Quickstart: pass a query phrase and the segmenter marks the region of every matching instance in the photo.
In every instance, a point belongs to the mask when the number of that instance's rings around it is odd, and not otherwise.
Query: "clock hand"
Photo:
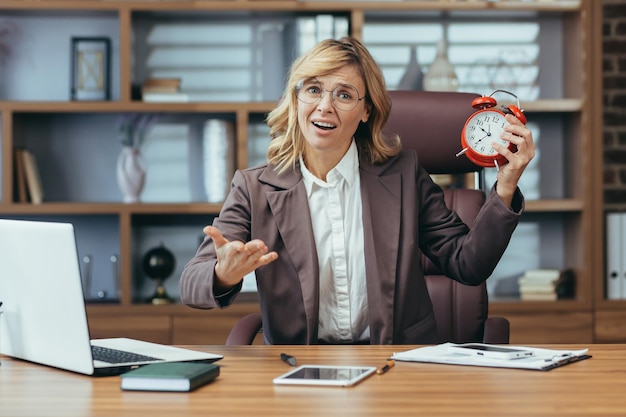
[[[485,134],[486,132],[486,137],[489,136],[491,136],[490,129],[490,125],[489,126],[488,125],[489,131],[486,130],[481,127],[479,127]]]

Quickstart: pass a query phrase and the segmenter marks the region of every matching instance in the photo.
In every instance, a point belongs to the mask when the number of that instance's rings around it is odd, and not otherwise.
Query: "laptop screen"
[[[0,220],[0,299],[3,303],[0,319],[0,353],[39,363],[83,373],[91,373],[93,369],[89,334],[73,225],[66,223],[8,220]]]

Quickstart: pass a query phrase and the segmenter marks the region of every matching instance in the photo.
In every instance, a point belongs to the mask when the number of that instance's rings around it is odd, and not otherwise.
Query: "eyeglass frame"
[[[315,78],[301,79],[296,85],[294,89],[297,99],[303,103],[308,104],[315,104],[322,100],[325,92],[332,93],[332,98],[331,102],[336,109],[342,111],[350,111],[355,109],[360,101],[367,98],[367,94],[360,98],[360,93],[356,87],[350,84],[342,84],[336,87],[332,90],[328,90],[324,89],[322,83]],[[337,90],[343,87],[344,88],[348,87],[352,88],[356,91],[357,95],[356,94],[357,99],[353,107],[349,109],[343,109],[338,107],[335,103],[337,95]],[[311,102],[307,102],[301,99],[299,95],[300,90],[304,87],[304,83],[308,81],[314,82],[319,85],[321,91],[319,96],[316,100]]]

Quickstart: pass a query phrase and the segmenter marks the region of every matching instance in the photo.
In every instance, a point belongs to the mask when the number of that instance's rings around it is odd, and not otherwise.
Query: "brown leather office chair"
[[[475,111],[471,106],[472,101],[478,95],[467,93],[429,92],[415,91],[390,91],[392,110],[385,131],[400,135],[404,149],[416,149],[421,164],[432,174],[459,174],[480,172],[481,168],[475,165],[463,156],[455,157],[461,149],[460,134],[466,119]],[[509,343],[509,321],[503,317],[488,317],[488,296],[485,282],[477,286],[466,286],[446,277],[422,254],[417,254],[421,257],[429,294],[432,300],[440,342],[479,342],[499,344]],[[447,206],[455,211],[471,227],[476,216],[485,201],[485,193],[480,190],[456,188],[443,190]],[[231,331],[226,344],[251,344],[262,327],[260,314],[255,313],[242,318]]]
[[[466,120],[475,110],[471,105],[477,94],[463,93],[412,91],[389,91],[392,102],[392,109],[385,132],[400,134],[404,149],[415,149],[421,163],[430,174],[451,174],[480,173],[481,169],[464,156],[455,156],[461,149],[460,134]],[[488,296],[485,282],[477,286],[467,286],[445,277],[428,258],[420,254],[430,296],[433,304],[440,342],[466,342],[509,343],[510,326],[508,320],[503,317],[488,317]],[[485,193],[481,190],[454,188],[444,190],[444,196],[448,207],[456,211],[465,223],[471,226],[485,200]]]

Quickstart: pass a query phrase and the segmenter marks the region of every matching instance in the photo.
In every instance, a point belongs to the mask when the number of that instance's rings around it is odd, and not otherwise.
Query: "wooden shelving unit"
[[[113,92],[113,100],[104,102],[80,102],[54,99],[48,102],[44,92],[35,100],[0,100],[2,151],[0,216],[23,218],[82,218],[86,224],[103,217],[113,232],[120,258],[119,302],[90,305],[88,310],[93,337],[127,335],[167,343],[224,343],[228,330],[241,315],[258,309],[254,297],[247,294],[232,308],[222,311],[199,311],[180,305],[153,306],[136,301],[137,257],[134,240],[140,223],[174,224],[185,216],[194,217],[190,224],[198,227],[219,213],[220,205],[200,202],[124,204],[109,196],[106,201],[46,201],[38,206],[14,201],[12,149],[24,142],[35,143],[44,154],[43,142],[53,140],[53,136],[32,126],[58,119],[69,120],[68,133],[81,117],[111,117],[116,114],[150,112],[183,115],[224,115],[235,122],[236,168],[248,167],[248,128],[252,119],[258,119],[274,107],[271,101],[172,103],[145,103],[132,99],[133,69],[133,28],[135,15],[148,20],[153,13],[159,18],[173,14],[180,20],[198,13],[235,13],[252,18],[266,13],[296,16],[321,13],[348,15],[351,35],[362,38],[369,16],[378,13],[398,12],[450,14],[457,11],[487,15],[486,19],[497,19],[498,13],[548,16],[559,21],[563,32],[563,97],[537,100],[523,104],[528,115],[549,118],[548,123],[558,124],[567,143],[564,150],[564,197],[527,201],[527,212],[541,225],[561,224],[562,265],[575,269],[577,279],[575,299],[552,302],[521,302],[517,300],[492,300],[491,313],[508,317],[512,324],[512,343],[590,342],[594,340],[594,310],[600,307],[604,316],[626,316],[624,303],[609,303],[602,300],[602,251],[596,246],[601,219],[597,213],[598,177],[601,167],[597,157],[601,143],[598,123],[602,115],[593,107],[599,103],[596,91],[600,25],[597,16],[602,10],[592,0],[570,1],[456,1],[450,0],[360,1],[340,2],[280,0],[186,1],[56,0],[32,2],[5,0],[0,5],[0,18],[44,19],[48,16],[60,16],[85,22],[93,18],[114,22],[117,40],[113,70],[119,89]],[[595,324],[604,341],[608,324]],[[54,171],[42,173],[52,177]]]

